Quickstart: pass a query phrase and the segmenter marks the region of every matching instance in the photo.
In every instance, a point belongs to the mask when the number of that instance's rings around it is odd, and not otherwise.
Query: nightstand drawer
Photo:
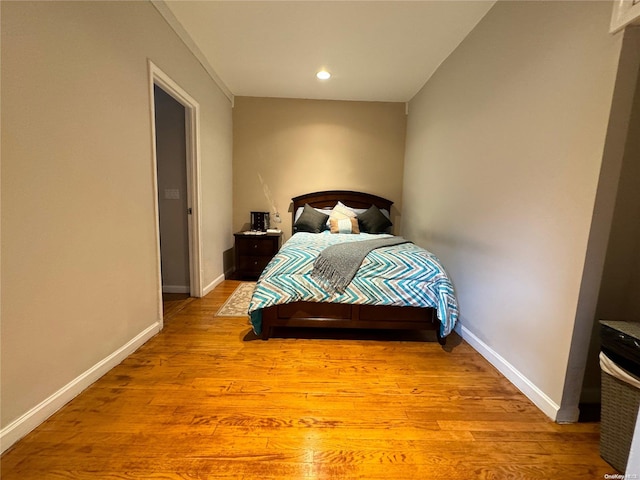
[[[241,255],[264,256],[262,255],[272,256],[277,250],[277,246],[278,244],[277,239],[269,238],[252,238],[249,236],[236,238],[236,247]]]
[[[257,278],[262,272],[269,262],[278,251],[282,240],[282,234],[247,235],[242,233],[235,233],[235,278]]]
[[[239,256],[239,265],[236,267],[241,271],[247,274],[258,276],[264,269],[271,259],[271,256]]]

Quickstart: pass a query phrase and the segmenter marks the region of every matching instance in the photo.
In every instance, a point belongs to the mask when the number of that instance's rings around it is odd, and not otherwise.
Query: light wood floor
[[[469,346],[456,337],[443,349],[432,337],[410,341],[382,339],[390,334],[365,334],[337,340],[328,332],[303,338],[273,338],[266,342],[253,337],[246,319],[213,316],[239,282],[226,281],[206,297],[187,302],[166,319],[163,331],[7,452],[1,460],[2,479],[236,479],[240,480],[299,479],[412,479],[496,479],[601,479],[615,472],[598,454],[599,424],[557,425],[549,420]]]
[[[163,293],[163,314],[165,319],[167,319],[184,308],[192,301],[196,299],[188,295],[190,294],[174,293]]]

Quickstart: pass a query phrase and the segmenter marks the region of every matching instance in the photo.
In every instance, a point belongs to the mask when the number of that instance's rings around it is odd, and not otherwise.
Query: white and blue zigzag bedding
[[[452,331],[458,318],[458,309],[453,287],[445,271],[436,257],[426,250],[410,243],[376,249],[368,254],[353,280],[341,294],[327,292],[319,282],[311,276],[314,261],[324,248],[338,243],[367,240],[383,237],[380,235],[361,234],[357,235],[324,233],[316,234],[300,232],[289,239],[267,266],[258,280],[249,308],[249,313],[255,334],[260,334],[262,329],[262,309],[275,305],[300,301],[424,307],[434,307],[441,323],[440,334],[444,337]]]

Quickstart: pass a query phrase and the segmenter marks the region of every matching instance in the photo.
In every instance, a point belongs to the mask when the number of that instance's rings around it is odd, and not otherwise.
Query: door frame
[[[568,359],[561,402],[556,417],[557,423],[573,423],[579,420],[579,406],[583,388],[584,376],[590,350],[591,339],[594,328],[598,329],[598,301],[612,225],[618,188],[632,113],[634,98],[640,78],[639,70],[640,62],[640,28],[633,27],[625,29],[618,59],[617,71],[609,114],[609,118],[588,241]]]
[[[154,85],[158,86],[182,105],[185,109],[187,200],[187,207],[191,212],[188,216],[188,229],[190,284],[190,295],[194,297],[203,297],[201,270],[201,213],[200,162],[200,107],[198,102],[149,59],[148,63],[152,143],[152,167],[156,239],[157,277],[159,297],[160,319],[162,318],[162,283],[159,208],[157,165]]]

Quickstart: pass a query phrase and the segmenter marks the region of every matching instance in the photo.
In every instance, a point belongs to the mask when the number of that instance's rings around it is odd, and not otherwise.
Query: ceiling
[[[155,0],[154,4],[217,80],[229,95],[243,96],[401,102],[409,101],[494,4],[496,0],[400,1],[229,1]],[[322,82],[314,76],[319,69],[325,69],[332,73],[331,79]]]

